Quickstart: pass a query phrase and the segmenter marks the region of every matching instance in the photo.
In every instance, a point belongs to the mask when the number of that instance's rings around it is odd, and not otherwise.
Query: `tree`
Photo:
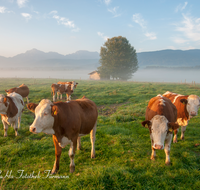
[[[104,47],[101,47],[99,64],[102,66],[98,67],[98,70],[102,79],[106,79],[110,78],[110,77],[114,79],[127,80],[131,78],[133,73],[137,71],[138,67],[138,64],[136,51],[125,37],[120,36],[118,37],[114,37],[109,39],[104,43]]]

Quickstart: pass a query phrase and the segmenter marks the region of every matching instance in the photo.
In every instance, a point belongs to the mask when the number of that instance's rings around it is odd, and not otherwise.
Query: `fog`
[[[154,82],[174,82],[181,83],[179,82],[185,83],[183,82],[190,83],[193,81],[196,83],[200,83],[200,70],[173,70],[169,69],[164,70],[158,69],[141,69],[136,72],[131,80],[135,81]]]
[[[195,83],[200,83],[200,70],[174,70],[144,69],[140,69],[135,73],[133,77],[130,81],[147,82],[174,82],[178,83],[182,82],[183,84],[186,80],[186,83],[190,83],[193,81],[197,82]],[[89,79],[89,77],[88,73],[92,72],[94,70],[68,70],[70,71],[65,70],[61,70],[57,71],[58,70],[46,70],[48,71],[42,70],[0,70],[0,78],[47,78],[68,79],[80,79],[85,80]]]

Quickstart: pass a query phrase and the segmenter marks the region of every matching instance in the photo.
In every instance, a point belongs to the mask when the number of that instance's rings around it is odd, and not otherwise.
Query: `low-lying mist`
[[[200,75],[199,70],[175,70],[155,69],[139,69],[134,75],[130,81],[147,82],[163,82],[190,83],[193,81],[197,83],[200,83]],[[47,78],[68,79],[88,80],[89,76],[88,74],[94,70],[91,70],[60,70],[53,70],[55,69],[49,70],[16,70],[12,69],[14,70],[0,70],[0,78]]]

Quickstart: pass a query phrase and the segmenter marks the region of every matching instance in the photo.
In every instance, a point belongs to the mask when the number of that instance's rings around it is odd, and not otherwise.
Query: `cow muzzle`
[[[163,145],[158,145],[156,144],[152,147],[155,149],[162,150],[163,149]]]
[[[190,116],[192,116],[192,117],[197,115],[198,114],[194,111],[192,112],[190,112]]]
[[[30,132],[37,134],[36,133],[36,128],[34,127],[30,127]]]

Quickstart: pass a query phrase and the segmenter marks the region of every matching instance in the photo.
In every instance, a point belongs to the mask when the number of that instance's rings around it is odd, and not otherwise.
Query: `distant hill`
[[[149,52],[145,52],[137,53],[137,55],[140,69],[141,68],[143,68],[147,66],[151,66],[170,67],[191,67],[200,66],[200,51],[199,49],[195,49],[193,50],[184,50],[186,51],[178,50],[165,50]]]
[[[63,68],[68,70],[75,69],[83,69],[96,70],[99,65],[98,63],[100,58],[98,52],[91,52],[83,50],[78,51],[72,54],[64,55],[54,52],[50,52],[46,53],[42,51],[36,49],[32,49],[25,52],[26,53],[19,54],[15,56],[7,58],[0,55],[0,69],[6,69],[10,68],[15,69],[48,69],[55,69],[59,70]],[[199,68],[200,66],[200,49],[195,49],[193,50],[188,50],[184,51],[180,50],[165,50],[149,52],[145,52],[137,53],[139,68],[164,68],[169,67],[167,68],[179,67],[179,68],[183,67],[188,68],[192,67]]]

